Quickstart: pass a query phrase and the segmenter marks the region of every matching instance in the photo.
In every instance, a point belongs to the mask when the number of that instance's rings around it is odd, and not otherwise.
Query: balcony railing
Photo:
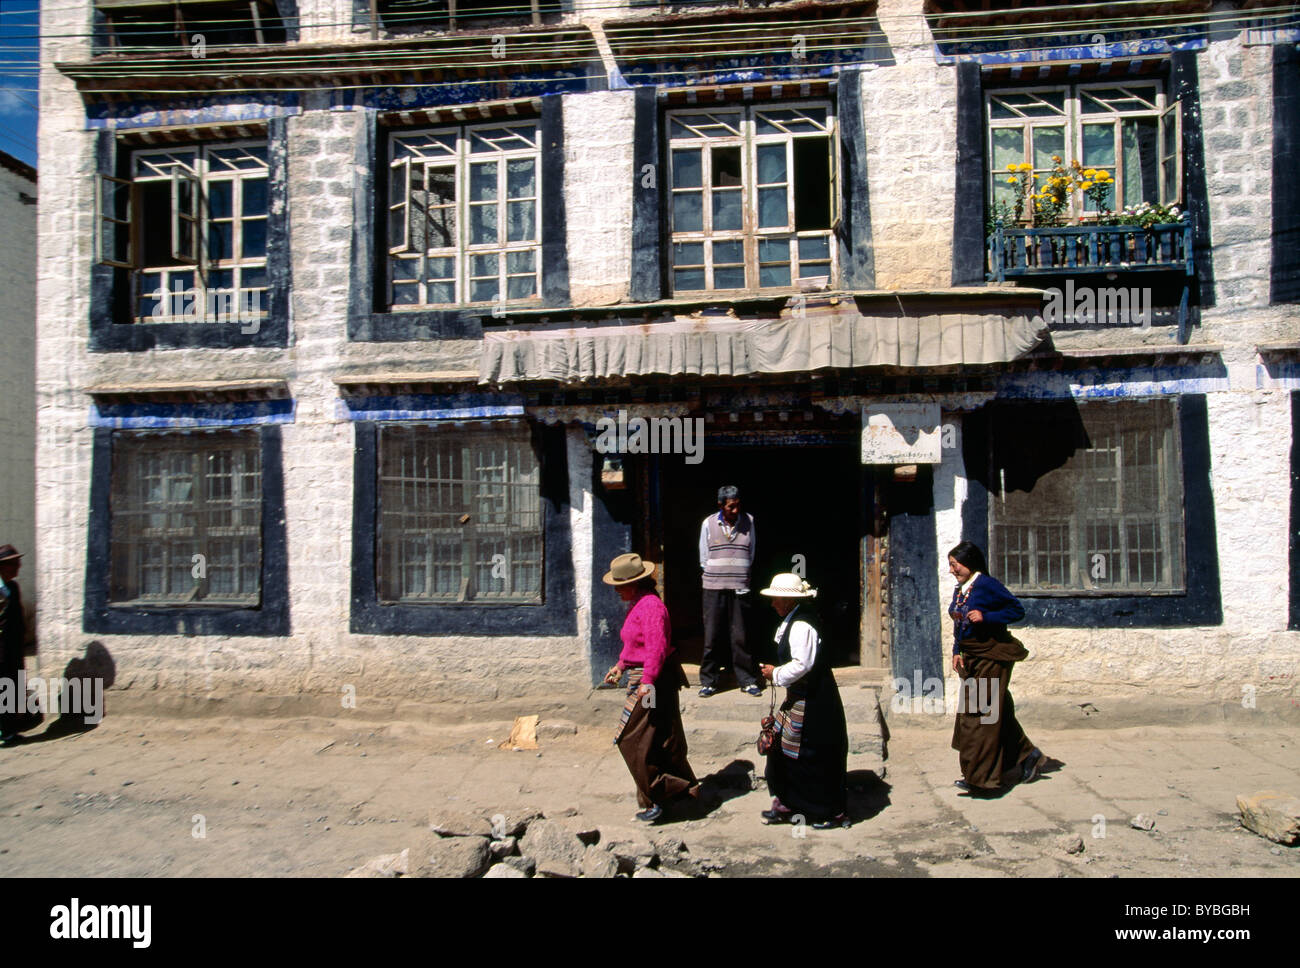
[[[1147,228],[1136,226],[1082,225],[1050,228],[997,226],[987,238],[987,279],[1000,282],[1023,276],[1162,271],[1182,271],[1188,276],[1194,275],[1192,229],[1190,222],[1157,225]]]
[[[1115,275],[1142,272],[1182,273],[1184,278],[1177,316],[1177,341],[1185,344],[1189,337],[1189,310],[1191,283],[1195,273],[1192,223],[1186,222],[1161,224],[1145,228],[1138,226],[1083,225],[1043,228],[997,226],[986,240],[986,278],[1000,282],[1017,278],[1102,273]]]

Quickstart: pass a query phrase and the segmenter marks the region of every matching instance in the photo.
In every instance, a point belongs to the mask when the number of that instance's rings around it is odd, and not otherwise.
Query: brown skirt
[[[1013,665],[1029,655],[1018,640],[1012,638],[1008,641],[964,639],[960,644],[963,672],[952,742],[952,748],[958,751],[962,775],[970,786],[992,790],[1000,787],[1002,774],[1020,766],[1034,748],[1015,716],[1014,703],[1008,687]]]
[[[655,804],[663,805],[682,795],[698,796],[699,784],[687,760],[687,743],[680,715],[678,691],[687,681],[678,661],[670,661],[663,669],[656,689],[648,697],[636,698],[635,692],[640,683],[640,670],[630,670],[628,700],[622,713],[627,717],[620,730],[616,742],[636,785],[638,804],[643,809]]]

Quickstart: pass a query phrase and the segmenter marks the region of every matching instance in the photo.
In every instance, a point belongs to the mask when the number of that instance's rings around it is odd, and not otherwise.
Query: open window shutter
[[[404,157],[393,161],[390,165],[388,218],[388,250],[390,254],[398,254],[410,251],[409,213],[410,157]]]
[[[133,214],[135,210],[135,187],[132,181],[99,172],[96,181],[96,199],[97,229],[95,233],[95,261],[99,264],[120,268],[134,268],[133,235]]]
[[[1174,101],[1166,111],[1161,114],[1159,126],[1159,197],[1162,205],[1182,204],[1183,164],[1182,137],[1182,101]]]
[[[841,156],[839,132],[839,126],[836,122],[832,135],[828,140],[829,161],[831,220],[831,228],[833,233],[840,233],[844,208],[843,200],[841,196]]]
[[[179,262],[193,265],[198,263],[199,239],[199,205],[200,197],[198,177],[177,166],[172,168],[171,189],[171,256]]]

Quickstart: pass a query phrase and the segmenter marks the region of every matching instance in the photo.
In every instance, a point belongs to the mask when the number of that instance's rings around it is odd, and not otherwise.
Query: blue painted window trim
[[[1083,628],[1160,628],[1222,625],[1223,618],[1214,502],[1210,476],[1211,464],[1207,400],[1204,394],[1180,395],[1178,419],[1181,446],[1184,495],[1186,593],[1178,595],[1083,596],[1075,597],[1018,595],[1027,612],[1023,625],[1042,627]],[[988,435],[994,419],[993,408],[1036,407],[1040,402],[999,400],[967,415],[963,422],[963,455],[968,481],[967,496],[962,508],[962,537],[987,550],[989,546]]]
[[[111,478],[114,436],[123,433],[110,427],[94,428],[89,529],[84,590],[83,631],[87,633],[135,635],[202,635],[280,637],[290,634],[287,555],[281,429],[277,423],[259,426],[262,469],[262,554],[260,603],[257,607],[159,606],[113,605],[109,604],[108,566],[111,557]]]
[[[543,604],[456,603],[450,604],[393,605],[379,602],[376,580],[377,488],[377,452],[379,421],[356,421],[355,432],[350,631],[358,634],[446,636],[577,635],[577,627],[565,427],[530,425],[541,457],[541,486],[544,544]]]
[[[434,310],[391,311],[385,303],[387,252],[382,240],[386,237],[387,160],[389,131],[378,124],[378,111],[365,108],[366,116],[354,159],[354,192],[352,245],[349,282],[348,337],[351,341],[372,342],[453,339],[482,339],[484,318],[491,318],[492,306],[480,306]],[[540,119],[542,204],[541,219],[541,307],[566,307],[570,301],[564,186],[563,105],[561,94],[543,95]]]
[[[288,160],[287,118],[268,118],[268,209],[267,240],[268,312],[255,333],[244,333],[238,324],[156,323],[131,323],[130,270],[94,264],[90,267],[89,351],[94,352],[140,352],[154,349],[203,348],[282,347],[288,346],[291,275],[287,164]],[[130,178],[132,149],[118,144],[114,130],[98,130],[96,137],[96,171],[122,178]]]

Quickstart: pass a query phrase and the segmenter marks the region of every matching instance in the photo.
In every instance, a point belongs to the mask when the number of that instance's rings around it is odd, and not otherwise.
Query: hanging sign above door
[[[864,406],[862,412],[862,441],[861,462],[866,465],[897,465],[941,462],[941,447],[940,406],[936,403],[901,403],[873,403]]]

